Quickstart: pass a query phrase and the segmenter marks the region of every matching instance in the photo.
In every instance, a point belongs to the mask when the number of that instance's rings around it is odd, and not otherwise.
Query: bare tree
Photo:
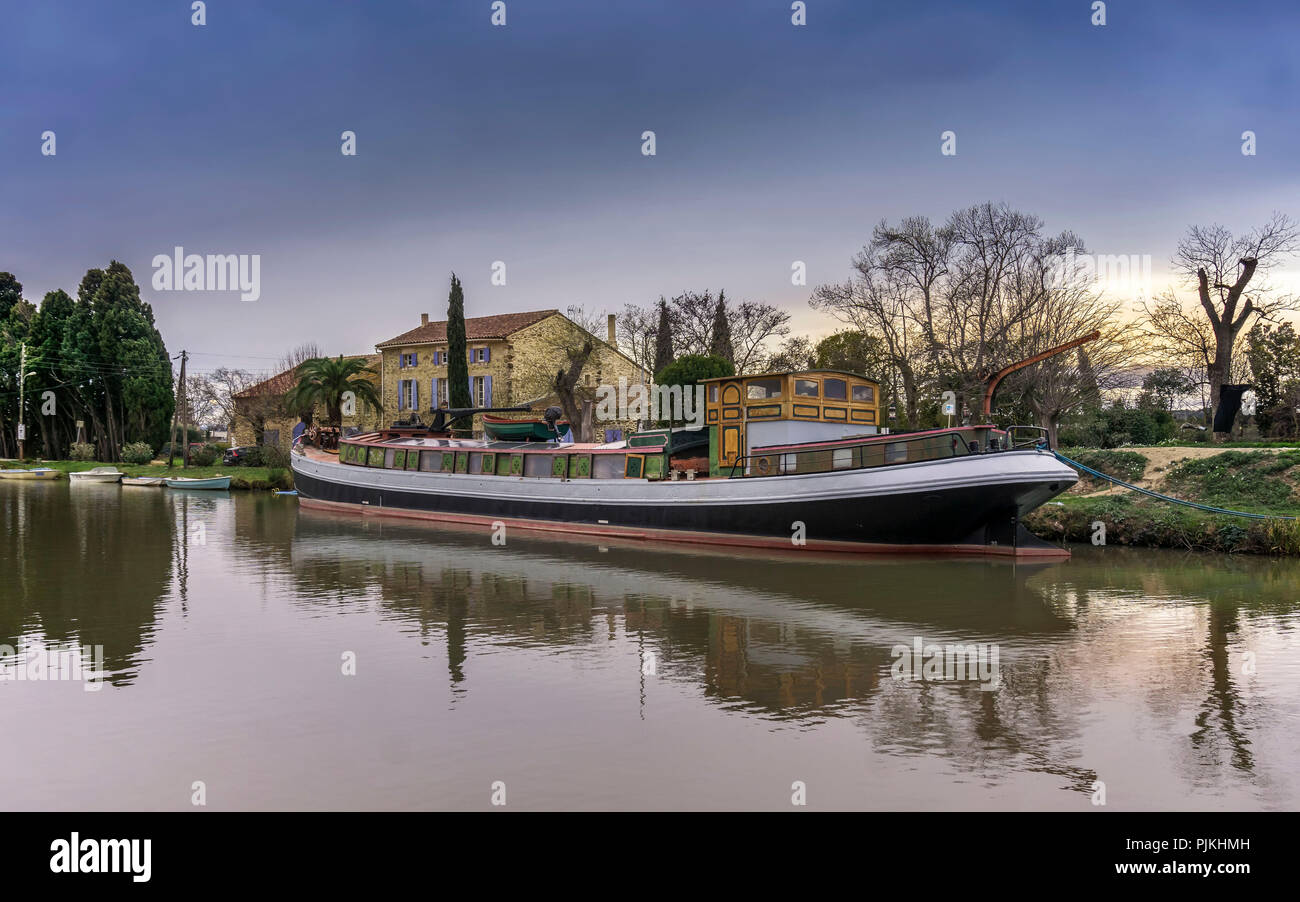
[[[319,346],[314,342],[306,342],[293,348],[282,355],[278,362],[278,371],[296,370],[299,365],[308,360],[320,358],[324,355]]]
[[[1050,347],[1083,336],[1115,310],[1095,299],[1089,287],[1057,285],[1053,269],[1068,247],[1082,248],[1082,242],[1070,232],[1048,238],[1040,219],[999,204],[986,203],[957,211],[938,229],[923,217],[910,217],[895,226],[882,222],[873,230],[872,239],[853,260],[853,276],[842,285],[822,285],[814,291],[811,303],[878,341],[901,384],[906,427],[918,426],[921,392],[955,391],[960,405],[976,411],[982,403],[987,378],[1006,365]],[[1082,356],[1059,360],[1038,374],[1045,380],[1049,369],[1058,375],[1049,399],[1047,381],[1036,387],[1041,419],[1054,423],[1063,411],[1083,401],[1062,393],[1069,359],[1089,360],[1092,348]],[[1020,383],[1027,390],[1034,376],[1026,374]]]
[[[808,336],[793,336],[783,341],[772,354],[767,357],[762,367],[763,371],[772,372],[794,371],[815,368],[816,347]]]
[[[929,355],[916,352],[926,344],[917,319],[909,317],[907,279],[898,272],[877,266],[880,257],[878,249],[867,247],[854,258],[855,276],[843,283],[819,286],[811,298],[811,306],[825,311],[863,334],[878,340],[888,370],[895,375],[897,387],[890,391],[894,397],[901,388],[902,419],[905,429],[919,426],[919,408],[922,385],[929,378],[920,369]]]
[[[1133,361],[1135,342],[1129,326],[1121,321],[1122,302],[1108,299],[1097,291],[1091,279],[1077,274],[1061,274],[1057,268],[1061,249],[1079,240],[1070,234],[1046,243],[1039,271],[1045,288],[1025,317],[1018,321],[1007,346],[1011,356],[1021,360],[1097,331],[1101,337],[1073,351],[1043,360],[1010,376],[1003,390],[1009,395],[1018,394],[1036,416],[1039,425],[1047,430],[1051,446],[1056,447],[1059,422],[1066,413],[1087,404],[1099,404],[1102,392],[1122,386],[1134,378]]]
[[[763,368],[767,357],[767,346],[770,341],[783,338],[789,333],[790,314],[768,303],[751,301],[734,302],[724,298],[722,305],[729,328],[736,372],[740,374],[750,373]],[[684,292],[668,301],[675,355],[709,355],[713,348],[718,299],[708,290],[702,292]]]
[[[1211,420],[1218,408],[1220,387],[1231,377],[1238,340],[1253,316],[1272,320],[1283,310],[1296,310],[1300,305],[1295,296],[1279,294],[1264,278],[1268,271],[1300,249],[1300,226],[1286,215],[1275,212],[1267,222],[1240,236],[1235,236],[1222,225],[1193,226],[1178,246],[1173,262],[1175,269],[1196,287],[1199,304],[1209,323],[1214,339],[1214,352],[1207,368]],[[1156,330],[1158,324],[1148,321],[1148,327]],[[1216,440],[1224,437],[1216,432]]]
[[[624,306],[622,314],[616,319],[616,336],[619,348],[640,367],[647,372],[654,372],[655,346],[658,317],[656,308],[645,308],[629,303]]]
[[[261,381],[247,370],[220,367],[206,375],[196,375],[186,380],[191,383],[190,395],[192,405],[206,421],[222,423],[228,427],[235,421],[235,396]]]
[[[566,348],[567,365],[556,372],[552,384],[553,389],[578,442],[591,442],[594,434],[593,399],[587,391],[582,391],[581,374],[595,350],[595,341],[588,335],[580,344],[575,344]]]

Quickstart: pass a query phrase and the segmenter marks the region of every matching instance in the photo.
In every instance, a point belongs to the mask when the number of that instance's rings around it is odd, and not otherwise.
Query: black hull
[[[807,542],[859,543],[887,546],[966,547],[1061,550],[1031,534],[1020,523],[1020,517],[1059,492],[1057,483],[1034,482],[976,486],[827,500],[803,500],[795,502],[703,505],[666,503],[641,505],[553,502],[402,491],[396,488],[337,483],[295,471],[295,485],[301,497],[337,504],[356,505],[371,513],[407,511],[436,518],[538,521],[593,529],[618,528],[760,538],[790,543],[797,522],[804,523]]]

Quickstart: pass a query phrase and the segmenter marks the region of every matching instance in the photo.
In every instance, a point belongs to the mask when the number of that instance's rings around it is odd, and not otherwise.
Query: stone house
[[[558,402],[550,387],[556,373],[566,362],[565,348],[576,347],[589,336],[595,340],[595,349],[584,369],[581,389],[593,393],[599,384],[616,385],[621,377],[631,384],[644,383],[649,376],[635,362],[617,349],[614,334],[614,316],[609,316],[607,337],[602,341],[556,309],[466,318],[466,332],[470,390],[472,405],[501,407],[527,405],[538,411]],[[446,321],[432,321],[423,313],[420,326],[375,346],[382,356],[382,394],[385,422],[408,419],[414,410],[427,423],[434,408],[449,405]],[[625,424],[598,424],[598,429],[604,429]],[[473,430],[481,431],[481,424],[476,416]]]
[[[295,369],[288,369],[234,395],[234,421],[231,425],[231,447],[259,444],[272,444],[288,451],[292,442],[292,432],[299,418],[285,410],[282,401],[284,395],[295,383]],[[352,426],[368,431],[379,427],[382,423],[382,411],[359,401],[354,415],[343,414],[342,423],[344,428]],[[381,360],[380,355],[345,355],[345,359],[364,358],[368,366],[378,372]],[[314,421],[319,424],[327,422],[327,414],[323,405],[318,405],[313,414]],[[379,376],[370,376],[370,381],[378,384]]]

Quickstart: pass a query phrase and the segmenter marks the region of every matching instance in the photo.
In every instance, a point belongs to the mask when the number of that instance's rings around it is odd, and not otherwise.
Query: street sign
[[[17,427],[17,441],[24,441],[26,438],[25,424],[20,423]]]

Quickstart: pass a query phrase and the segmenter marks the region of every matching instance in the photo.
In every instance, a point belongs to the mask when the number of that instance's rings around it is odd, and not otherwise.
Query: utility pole
[[[176,426],[180,412],[182,393],[185,376],[185,366],[187,354],[184,350],[180,356],[181,362],[180,374],[177,386],[172,422],[169,434],[169,454],[167,464],[168,468],[172,469],[175,453]]]
[[[20,392],[19,421],[17,434],[18,444],[18,457],[20,461],[25,460],[25,380],[26,376],[25,369],[26,350],[25,342],[21,344],[19,378]]]
[[[188,434],[189,422],[189,411],[187,401],[187,394],[185,390],[187,351],[183,349],[181,357],[181,364],[178,388],[182,399],[182,432],[181,439],[183,448],[182,463],[183,469],[188,468],[189,450]]]

